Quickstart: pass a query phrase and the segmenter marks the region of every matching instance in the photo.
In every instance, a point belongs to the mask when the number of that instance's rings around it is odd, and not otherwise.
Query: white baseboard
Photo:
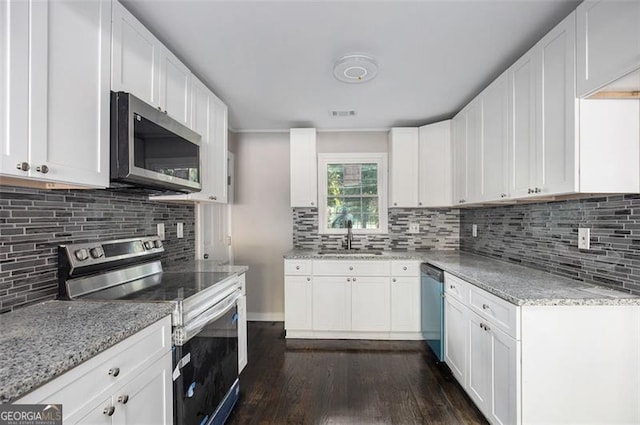
[[[284,313],[279,312],[275,313],[257,313],[247,312],[247,321],[269,321],[284,322]]]

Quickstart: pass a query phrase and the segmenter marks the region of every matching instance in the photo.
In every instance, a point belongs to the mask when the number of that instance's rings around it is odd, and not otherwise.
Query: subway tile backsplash
[[[190,205],[158,203],[149,201],[146,194],[100,190],[43,190],[0,186],[0,313],[6,312],[23,305],[55,298],[57,291],[57,246],[66,243],[76,243],[151,235],[156,234],[156,224],[164,222],[166,236],[163,263],[169,263],[193,260],[195,248],[195,218],[194,207]],[[184,222],[184,238],[176,239],[176,222]]]
[[[554,274],[592,283],[600,284],[628,291],[640,295],[640,195],[634,194],[565,201],[461,210],[460,249],[547,271]],[[577,244],[579,227],[591,228],[591,250],[578,250]],[[472,237],[472,224],[477,224],[478,237]]]
[[[429,209],[393,208],[388,210],[389,218],[389,233],[385,235],[354,235],[353,244],[354,248],[374,250],[414,251],[441,250],[448,250],[459,249],[459,209]],[[297,249],[339,249],[345,241],[346,229],[344,235],[318,235],[318,213],[317,208],[293,208],[293,246]],[[414,234],[408,234],[409,222],[420,223],[420,233]]]

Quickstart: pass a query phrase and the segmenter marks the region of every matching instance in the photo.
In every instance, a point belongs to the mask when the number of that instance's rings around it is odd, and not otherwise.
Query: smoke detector
[[[353,54],[342,57],[335,62],[333,70],[334,75],[337,80],[347,83],[363,83],[371,80],[376,76],[378,69],[377,63],[372,57],[361,54]]]

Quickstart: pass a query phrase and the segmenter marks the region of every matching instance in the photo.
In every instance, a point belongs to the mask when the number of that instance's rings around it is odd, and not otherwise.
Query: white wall
[[[235,203],[233,207],[232,229],[234,257],[235,263],[250,266],[247,275],[247,307],[249,320],[284,320],[284,294],[283,255],[292,248],[292,211],[289,198],[289,133],[238,133],[230,141],[236,155],[235,182]]]
[[[388,132],[325,132],[319,131],[317,134],[317,151],[323,153],[347,153],[356,152],[360,153],[379,152],[388,152]]]

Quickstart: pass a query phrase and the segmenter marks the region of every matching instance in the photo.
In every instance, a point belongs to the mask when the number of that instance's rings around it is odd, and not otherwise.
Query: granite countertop
[[[248,266],[240,265],[234,265],[224,264],[218,261],[212,260],[196,260],[177,264],[172,264],[165,269],[166,272],[183,272],[181,271],[208,273],[228,273],[231,275],[240,275],[248,271]]]
[[[553,305],[640,305],[640,297],[629,293],[554,275],[547,272],[478,255],[457,251],[436,251],[414,252],[384,251],[382,255],[366,256],[356,254],[338,255],[319,255],[318,251],[302,250],[294,250],[284,255],[288,259],[354,259],[379,260],[410,259],[432,264],[513,304],[546,306]]]
[[[0,400],[0,404],[13,401],[157,321],[171,314],[173,307],[171,303],[138,303],[71,301],[49,301],[0,315]]]

